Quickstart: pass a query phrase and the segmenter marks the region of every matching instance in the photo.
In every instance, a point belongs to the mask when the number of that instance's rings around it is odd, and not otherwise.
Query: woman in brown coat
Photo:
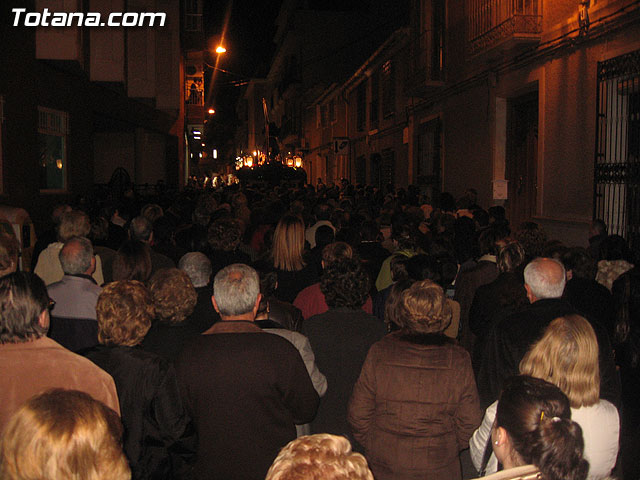
[[[350,401],[348,419],[356,439],[364,446],[367,458],[376,480],[433,479],[453,480],[462,478],[458,453],[468,446],[468,440],[481,419],[477,390],[468,353],[441,334],[449,323],[451,315],[441,287],[428,280],[415,283],[403,293],[397,307],[396,319],[401,329],[387,336],[371,347]]]

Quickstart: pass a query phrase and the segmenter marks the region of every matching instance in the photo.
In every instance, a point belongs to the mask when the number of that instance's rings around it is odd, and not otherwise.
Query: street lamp
[[[220,45],[218,45],[215,50],[216,53],[221,54],[226,53],[226,48],[224,46]]]
[[[216,113],[215,109],[211,107],[211,108],[208,109],[208,114],[212,115]]]

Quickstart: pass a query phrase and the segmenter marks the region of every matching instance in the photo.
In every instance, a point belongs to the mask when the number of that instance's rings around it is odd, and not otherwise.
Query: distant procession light
[[[216,159],[218,158],[218,154],[217,149],[213,149],[213,158]]]
[[[226,53],[226,51],[227,51],[225,47],[221,45],[220,45],[216,48],[215,52],[219,54]]]

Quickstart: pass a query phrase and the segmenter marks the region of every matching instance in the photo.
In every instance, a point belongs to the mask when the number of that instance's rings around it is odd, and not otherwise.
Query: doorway
[[[508,200],[506,205],[508,217],[514,230],[523,222],[530,221],[536,212],[537,190],[538,123],[538,92],[536,91],[512,99],[508,101],[507,123],[506,177],[508,181]]]

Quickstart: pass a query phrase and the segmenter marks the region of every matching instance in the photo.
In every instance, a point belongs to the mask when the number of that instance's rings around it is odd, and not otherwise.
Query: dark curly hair
[[[234,251],[240,243],[242,236],[242,229],[238,220],[231,218],[220,218],[212,223],[209,227],[207,239],[210,246],[214,249],[229,252]]]
[[[540,379],[523,375],[507,379],[498,404],[495,425],[505,429],[510,438],[512,447],[524,463],[537,465],[545,480],[584,480],[588,474],[589,464],[583,457],[584,444],[581,427],[572,421],[569,401],[565,394],[555,385]]]
[[[358,260],[350,258],[342,258],[328,265],[323,273],[320,284],[321,290],[325,297],[327,305],[331,308],[336,308],[345,307],[355,309],[361,308],[364,304],[369,293],[370,285],[370,279]]]

